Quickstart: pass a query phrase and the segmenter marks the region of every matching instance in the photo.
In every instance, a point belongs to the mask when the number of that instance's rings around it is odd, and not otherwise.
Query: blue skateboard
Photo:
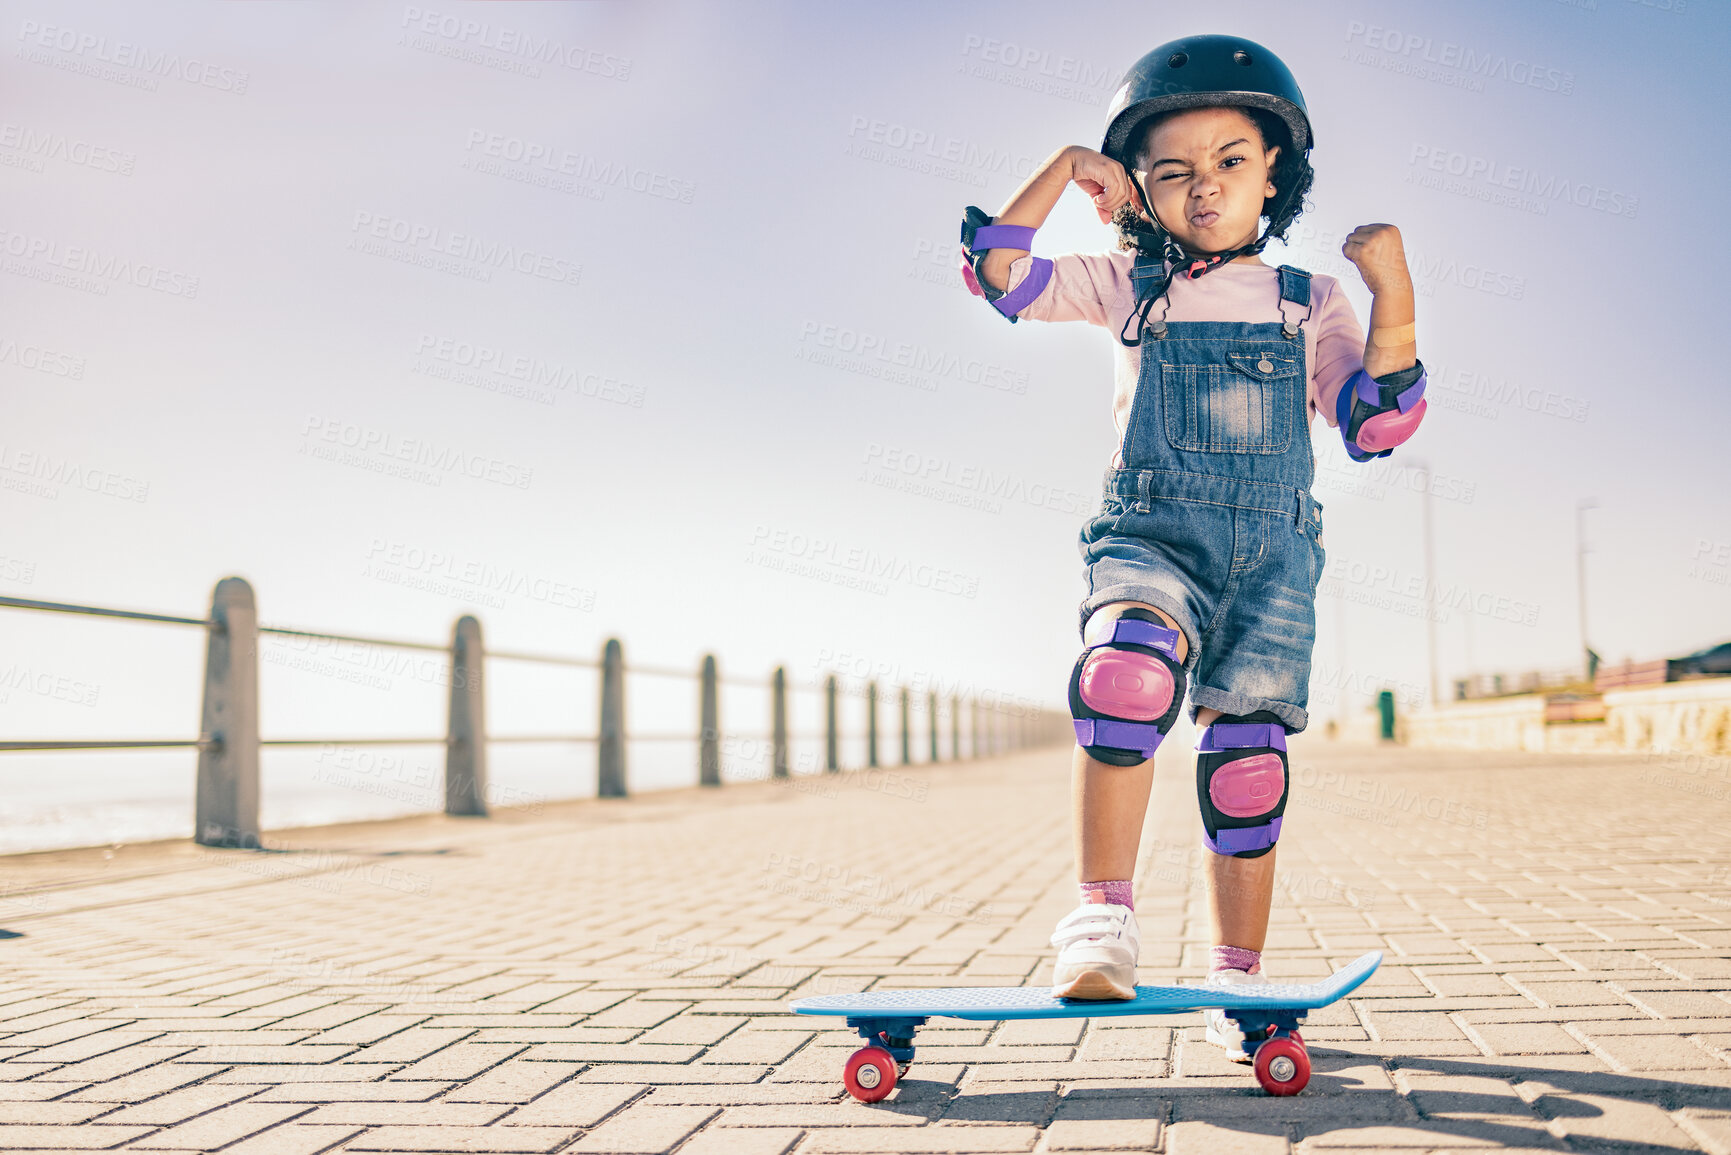
[[[801,999],[789,1004],[794,1013],[840,1016],[868,1042],[845,1064],[843,1080],[850,1094],[864,1103],[887,1098],[914,1057],[914,1034],[932,1016],[978,1021],[1171,1014],[1222,1008],[1245,1035],[1243,1046],[1262,1088],[1275,1095],[1295,1095],[1307,1084],[1311,1069],[1299,1028],[1308,1011],[1328,1006],[1362,985],[1382,963],[1382,952],[1370,952],[1318,983],[1242,987],[1210,987],[1199,985],[1137,986],[1135,999],[1106,1001],[1054,999],[1046,989],[1019,987],[975,987],[876,991]]]

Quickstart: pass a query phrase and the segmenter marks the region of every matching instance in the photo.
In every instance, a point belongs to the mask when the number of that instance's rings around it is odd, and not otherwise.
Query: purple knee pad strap
[[[1248,851],[1263,850],[1273,846],[1278,840],[1282,818],[1275,818],[1266,826],[1218,830],[1217,836],[1209,837],[1204,831],[1204,840],[1215,853],[1223,855],[1232,855]]]
[[[1285,728],[1277,724],[1259,723],[1217,723],[1204,728],[1196,748],[1199,753],[1219,753],[1237,749],[1270,748],[1287,751]]]
[[[1091,719],[1074,719],[1073,724],[1078,744],[1084,746],[1100,746],[1140,751],[1146,757],[1153,757],[1164,736],[1155,725],[1148,723],[1117,721],[1112,719],[1095,718]]]

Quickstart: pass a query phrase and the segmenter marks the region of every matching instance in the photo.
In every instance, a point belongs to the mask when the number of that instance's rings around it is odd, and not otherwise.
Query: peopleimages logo
[[[35,161],[56,160],[73,165],[126,176],[132,175],[136,161],[134,154],[61,133],[41,130],[11,122],[0,123],[0,148],[21,154]]]
[[[1421,143],[1413,145],[1409,160],[1409,182],[1546,216],[1552,203],[1559,202],[1628,219],[1637,217],[1638,197],[1589,181],[1578,180],[1529,167],[1504,164],[1490,158]]]
[[[581,264],[559,257],[407,219],[357,209],[351,227],[351,248],[358,247],[355,242],[389,242],[411,253],[423,252],[434,257],[449,257],[478,266],[507,269],[554,283],[578,285],[582,270]]]
[[[629,81],[632,60],[511,27],[406,5],[400,26],[409,32],[439,38],[455,45],[489,50],[537,64],[549,64],[617,81]]]
[[[1563,95],[1572,95],[1575,85],[1575,74],[1571,71],[1536,63],[1502,53],[1480,50],[1454,42],[1357,21],[1348,23],[1346,40],[1349,44],[1356,43],[1394,57],[1412,60],[1461,73],[1478,80],[1498,80]]]
[[[250,77],[248,73],[173,53],[151,49],[122,40],[110,42],[108,37],[78,31],[74,29],[24,20],[16,38],[28,48],[51,49],[85,61],[137,71],[151,78],[166,78],[237,94],[245,94]]]

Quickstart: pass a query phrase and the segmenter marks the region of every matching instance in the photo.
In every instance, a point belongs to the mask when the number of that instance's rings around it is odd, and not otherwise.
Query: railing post
[[[837,705],[837,677],[831,673],[826,680],[826,772],[837,772],[839,768],[838,750],[839,740]]]
[[[772,774],[775,779],[789,778],[786,712],[786,679],[784,667],[776,667],[772,680]]]
[[[487,753],[483,689],[484,681],[484,652],[480,623],[474,616],[464,615],[454,626],[451,651],[451,677],[445,767],[445,814],[457,816],[487,816],[487,798]]]
[[[940,761],[939,738],[938,699],[936,691],[928,691],[928,702],[930,750],[930,761],[934,763]]]
[[[700,786],[717,786],[721,785],[719,754],[719,735],[717,681],[717,664],[714,655],[706,655],[702,661],[700,703]]]
[[[209,743],[199,748],[195,798],[195,840],[205,846],[260,848],[259,809],[259,719],[257,610],[253,589],[243,578],[231,577],[219,581],[212,595],[200,737]]]
[[[627,796],[625,746],[624,676],[621,643],[614,637],[606,641],[603,649],[598,748],[598,776],[597,791],[599,797],[623,797]]]
[[[867,767],[875,768],[879,766],[878,734],[878,689],[876,681],[870,681],[867,687]]]
[[[900,765],[908,765],[911,760],[910,740],[909,693],[907,686],[902,686],[899,690],[900,752]]]
[[[970,700],[970,758],[977,759],[981,756],[979,717],[980,718],[979,704],[977,698]]]
[[[960,704],[958,695],[952,694],[951,705],[951,735],[952,761],[960,761]]]

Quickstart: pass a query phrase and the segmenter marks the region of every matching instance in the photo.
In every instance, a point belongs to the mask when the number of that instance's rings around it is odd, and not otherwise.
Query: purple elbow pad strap
[[[976,255],[992,249],[1002,248],[1030,250],[1037,230],[1033,226],[993,225],[980,226],[973,231],[971,244],[967,248]]]
[[[1004,315],[1012,318],[1036,299],[1045,288],[1052,275],[1052,262],[1046,258],[1034,257],[1028,275],[1013,289],[991,303]]]
[[[1247,851],[1263,850],[1273,846],[1278,840],[1282,819],[1277,817],[1267,824],[1257,827],[1221,829],[1213,838],[1204,833],[1204,840],[1216,854],[1232,855]]]
[[[1073,719],[1077,743],[1083,747],[1099,746],[1140,751],[1145,757],[1152,757],[1164,737],[1154,724],[1122,721],[1099,718]]]

